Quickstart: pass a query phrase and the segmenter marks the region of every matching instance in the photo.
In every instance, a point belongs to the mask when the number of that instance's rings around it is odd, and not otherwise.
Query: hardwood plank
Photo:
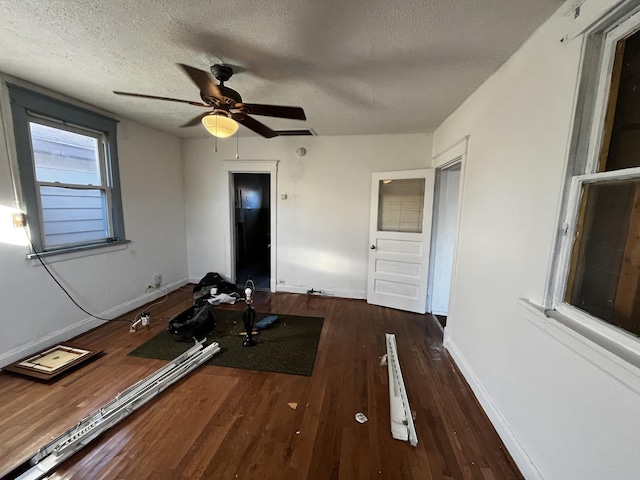
[[[431,317],[373,306],[359,300],[257,292],[254,306],[261,312],[325,317],[313,375],[306,377],[210,366],[200,367],[61,465],[51,479],[212,479],[427,479],[431,480],[476,479],[482,480],[522,478],[463,378],[442,346],[442,333]],[[6,472],[33,454],[35,450],[111,399],[122,390],[159,368],[165,362],[127,356],[128,352],[167,327],[167,320],[193,303],[189,287],[171,293],[165,302],[151,308],[151,326],[130,334],[126,322],[110,322],[74,339],[77,343],[105,350],[104,356],[49,386],[1,372],[0,380],[0,472]],[[387,368],[379,362],[386,349],[384,335],[395,332],[401,364],[412,409],[416,410],[417,447],[392,439],[390,430]],[[243,305],[223,305],[215,308],[237,311],[240,320]],[[367,415],[369,421],[361,425],[353,418],[358,411]],[[140,309],[122,317],[132,320]],[[287,406],[290,401],[299,404],[295,410]]]

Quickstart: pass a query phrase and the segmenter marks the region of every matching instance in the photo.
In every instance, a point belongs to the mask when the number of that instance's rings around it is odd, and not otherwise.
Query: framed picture
[[[36,354],[30,356],[3,368],[3,370],[13,373],[41,380],[49,381],[68,371],[81,365],[102,352],[102,350],[94,350],[84,347],[67,343],[50,347]]]

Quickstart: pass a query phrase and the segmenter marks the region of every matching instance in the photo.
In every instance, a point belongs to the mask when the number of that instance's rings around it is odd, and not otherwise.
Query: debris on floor
[[[277,322],[278,316],[276,315],[269,315],[264,318],[256,323],[255,328],[257,330],[263,330],[267,328],[272,325],[276,320]]]
[[[363,413],[359,412],[355,415],[356,422],[357,421],[362,424],[368,421],[368,419]]]

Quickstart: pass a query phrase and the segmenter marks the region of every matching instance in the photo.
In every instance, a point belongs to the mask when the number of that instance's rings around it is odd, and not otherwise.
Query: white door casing
[[[367,303],[424,314],[426,310],[427,288],[435,174],[435,169],[415,170],[373,173],[371,200]],[[398,228],[393,227],[393,221],[385,225],[386,220],[379,219],[380,205],[380,187],[398,180],[424,180],[424,193],[420,212],[422,221],[421,226],[412,231],[403,224]],[[396,199],[391,194],[391,202],[397,204],[404,202],[410,204],[407,212],[392,211],[392,216],[396,215],[405,216],[410,223],[419,210],[412,210],[417,197],[406,198],[399,194]],[[397,182],[398,186],[404,182]]]
[[[444,168],[436,169],[436,177],[434,199],[434,216],[433,220],[429,272],[427,303],[427,311],[437,315],[448,315],[448,309],[453,266],[454,251],[457,230],[459,190],[461,171],[461,162],[459,161]]]
[[[228,204],[229,217],[228,222],[228,233],[225,239],[225,246],[227,254],[227,263],[226,268],[230,278],[235,280],[235,243],[234,238],[235,192],[233,186],[233,173],[266,173],[270,174],[270,228],[271,233],[270,264],[270,291],[275,292],[277,272],[277,181],[278,161],[223,161],[223,169],[227,172]]]

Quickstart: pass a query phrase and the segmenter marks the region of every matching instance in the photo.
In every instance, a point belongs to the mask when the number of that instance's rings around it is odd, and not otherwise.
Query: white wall
[[[93,251],[61,262],[57,257],[46,257],[52,271],[80,304],[91,313],[109,318],[126,312],[158,296],[160,292],[146,292],[146,286],[151,282],[153,273],[162,273],[165,286],[186,284],[186,241],[184,215],[184,195],[180,140],[123,119],[118,126],[118,149],[126,236],[132,243],[97,253]],[[10,212],[15,206],[8,161],[14,150],[11,130],[7,128],[6,135],[0,135],[0,310],[0,367],[58,341],[66,340],[103,322],[91,318],[74,306],[38,263],[24,258],[28,252],[23,229],[12,228]],[[7,98],[4,94],[1,98],[3,116],[8,117]],[[11,126],[5,117],[3,124]]]
[[[305,137],[285,137],[266,140],[259,138],[240,138],[240,155],[242,160],[278,160],[277,189],[277,278],[279,291],[305,292],[311,287],[344,297],[364,298],[366,292],[371,172],[423,168],[429,163],[431,151],[431,134],[416,135]],[[183,157],[185,161],[185,179],[189,276],[192,281],[197,281],[209,270],[228,277],[229,246],[227,240],[230,223],[228,201],[227,173],[222,168],[222,160],[235,160],[236,139],[218,141],[219,152],[215,153],[212,139],[183,140]],[[294,152],[300,145],[307,149],[307,155],[299,159]],[[286,201],[280,197],[287,194]]]
[[[636,451],[640,429],[640,372],[588,342],[581,342],[567,329],[517,302],[525,297],[541,305],[547,280],[567,159],[582,46],[580,37],[570,40],[577,28],[572,14],[557,14],[538,30],[508,62],[480,88],[434,133],[434,157],[469,134],[461,212],[462,216],[454,284],[446,334],[449,349],[527,478],[567,480],[608,479],[637,479],[640,474],[640,458]],[[592,4],[608,7],[615,2],[585,2],[582,13],[592,11]]]

